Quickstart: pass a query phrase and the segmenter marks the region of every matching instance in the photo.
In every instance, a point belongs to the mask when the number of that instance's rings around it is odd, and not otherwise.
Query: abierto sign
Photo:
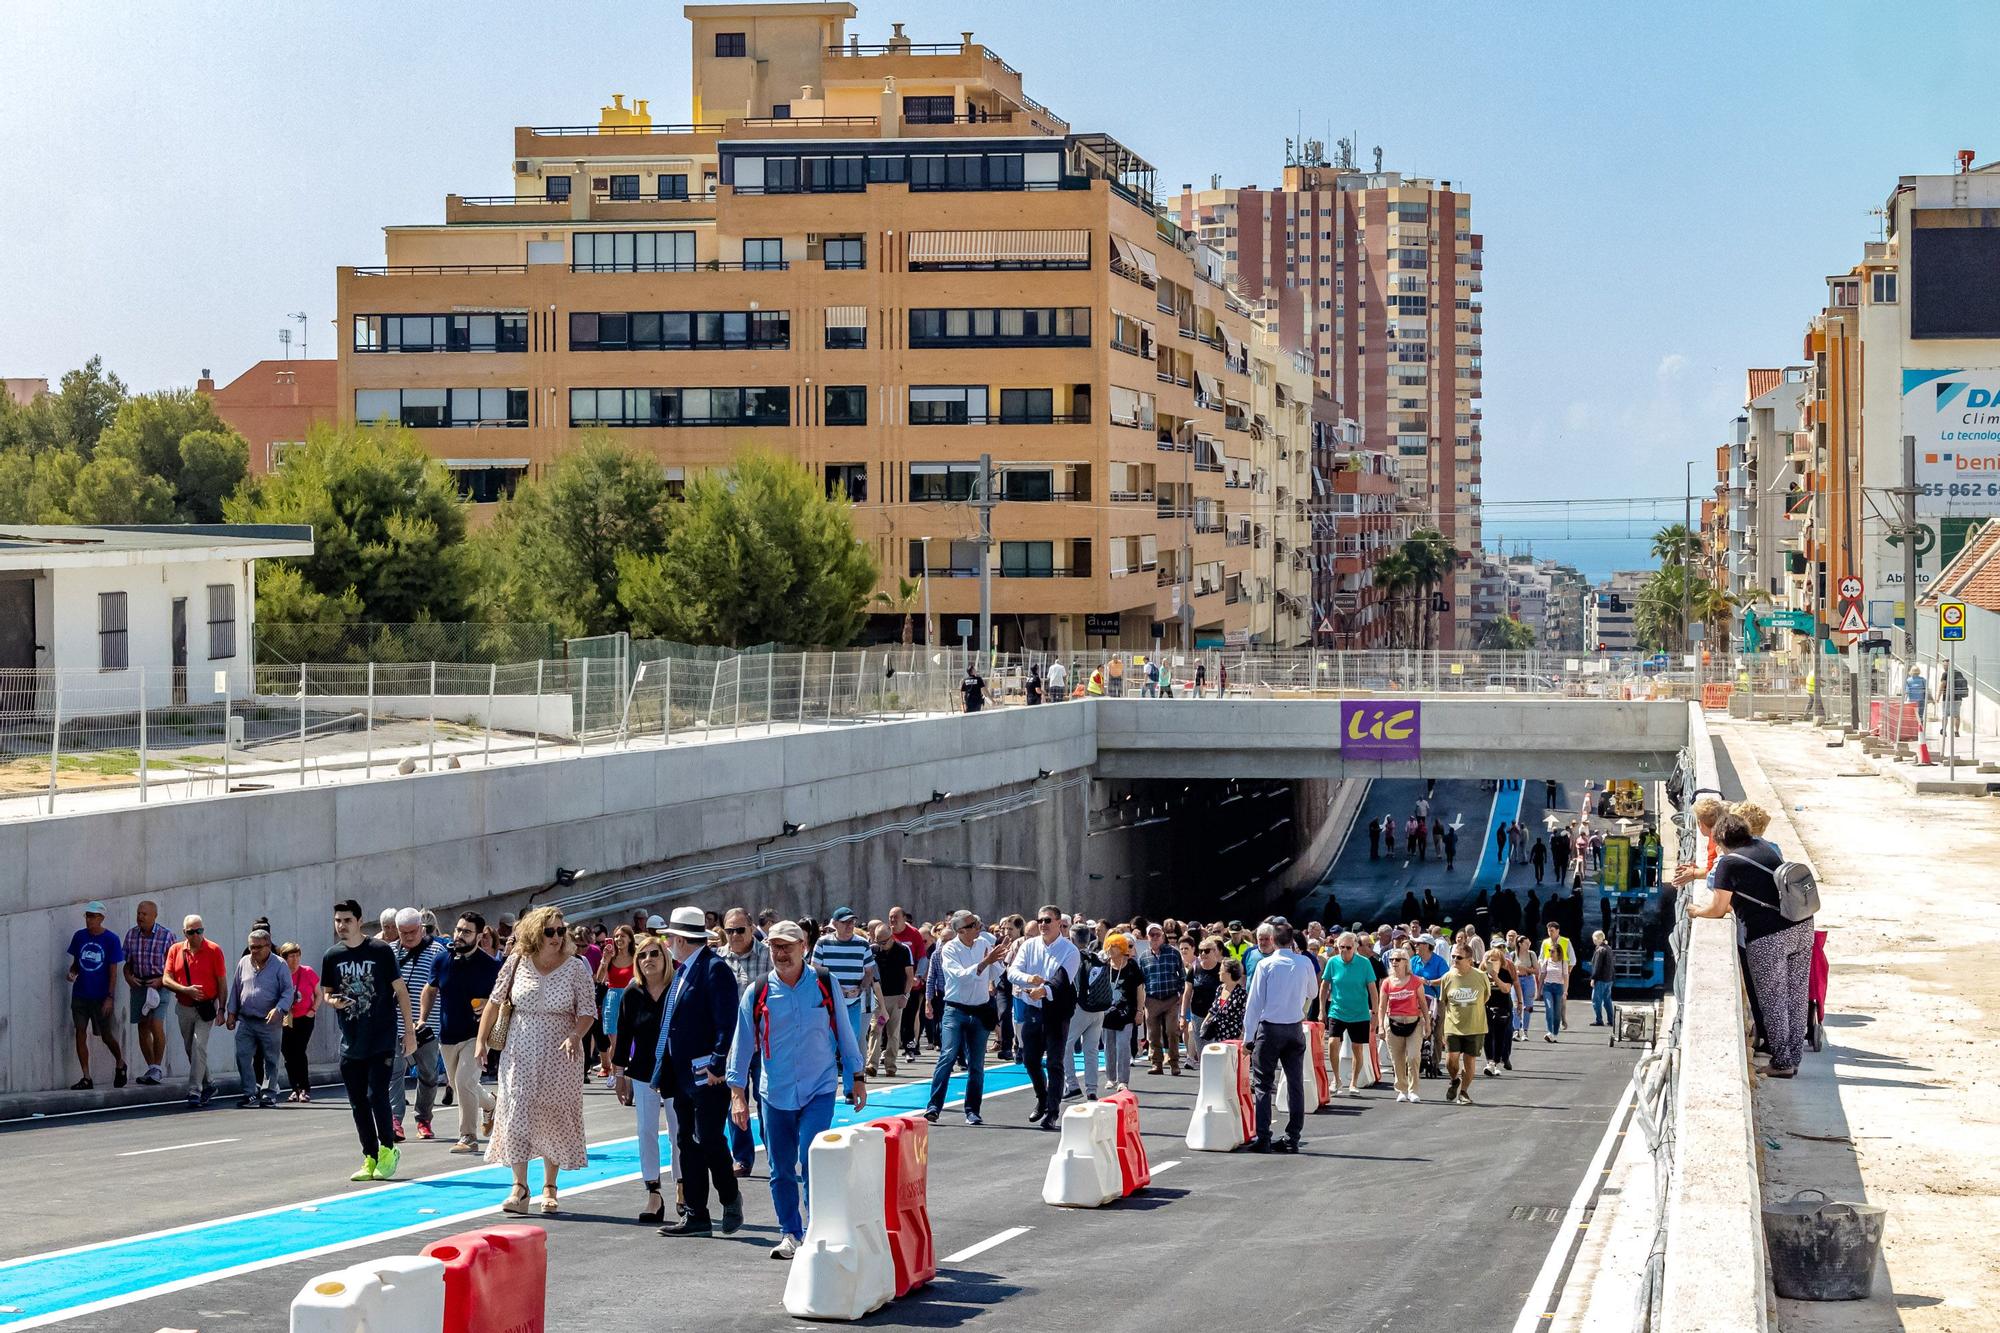
[[[1416,761],[1421,755],[1421,702],[1404,700],[1342,700],[1340,716],[1340,751],[1344,760]]]
[[[1918,513],[1934,515],[2000,516],[2000,369],[1908,369],[1903,374],[1903,430],[1915,438]]]

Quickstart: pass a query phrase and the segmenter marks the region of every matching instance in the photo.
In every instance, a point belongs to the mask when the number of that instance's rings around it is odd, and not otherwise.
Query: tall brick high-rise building
[[[1450,608],[1438,617],[1440,646],[1470,644],[1474,581],[1481,538],[1481,342],[1482,238],[1472,230],[1470,195],[1446,182],[1326,163],[1310,143],[1304,163],[1286,165],[1280,189],[1184,189],[1171,203],[1183,227],[1224,255],[1227,281],[1246,299],[1275,313],[1284,343],[1308,349],[1317,380],[1362,427],[1364,448],[1397,456],[1402,499],[1410,525],[1440,528],[1462,556],[1445,595]]]

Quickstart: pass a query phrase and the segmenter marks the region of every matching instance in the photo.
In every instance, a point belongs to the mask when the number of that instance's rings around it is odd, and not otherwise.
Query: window
[[[572,179],[567,176],[556,176],[545,179],[545,199],[549,201],[562,201],[571,198]]]
[[[686,173],[661,173],[657,178],[657,197],[662,200],[684,200],[688,198],[688,179]]]
[[[569,318],[569,339],[571,351],[656,351],[786,349],[790,346],[789,311],[732,311],[572,312]]]
[[[864,239],[859,236],[827,237],[822,244],[824,267],[829,270],[860,270],[865,268]]]
[[[976,489],[979,470],[977,463],[912,463],[910,467],[909,498],[910,502],[957,502],[969,499]]]
[[[904,96],[903,101],[903,119],[910,124],[951,124],[955,117],[955,105],[953,96]]]
[[[1898,274],[1894,272],[1878,272],[1871,275],[1871,303],[1876,304],[1893,304],[1898,302]]]
[[[232,583],[210,583],[208,587],[208,660],[215,663],[236,656],[236,585]]]
[[[1054,499],[1053,472],[1049,470],[1036,470],[1030,471],[1008,470],[1001,476],[1001,494],[1004,499],[1014,501],[1042,502]]]
[[[384,420],[412,428],[442,428],[487,426],[520,427],[528,425],[528,390],[508,388],[426,389],[357,390],[355,414],[358,422],[371,423]]]
[[[824,386],[824,419],[827,426],[857,426],[867,424],[868,386]]]
[[[858,464],[829,464],[826,469],[826,497],[830,499],[843,498],[853,503],[864,503],[867,498],[867,465]]]
[[[495,466],[450,466],[451,475],[460,496],[470,503],[495,503],[514,494],[519,481],[526,471],[525,466],[511,464]]]
[[[1090,346],[1090,308],[1055,308],[918,308],[910,311],[910,346],[917,347]]]
[[[1000,419],[1003,424],[1048,424],[1054,420],[1053,389],[1002,389],[1000,395],[1001,414]]]
[[[129,651],[127,609],[127,595],[124,591],[98,594],[100,671],[118,671],[129,667]]]
[[[780,386],[670,389],[630,388],[579,388],[570,390],[570,422],[572,426],[652,427],[789,425],[789,388]]]
[[[988,392],[986,386],[911,386],[909,393],[909,421],[911,425],[959,424],[984,424],[987,418]]]
[[[1054,575],[1053,542],[1041,541],[1037,542],[1001,542],[1001,577],[1014,577],[1046,578]]]
[[[825,318],[825,347],[829,349],[857,349],[866,347],[867,321],[866,308],[861,306],[826,307]]]
[[[636,174],[613,175],[609,178],[610,190],[610,198],[614,200],[637,200],[640,196],[640,177]]]
[[[743,267],[747,270],[781,270],[786,267],[783,257],[783,242],[781,238],[746,238],[743,242]]]
[[[790,103],[774,103],[772,108],[771,117],[775,119],[789,119],[791,115]]]
[[[691,231],[662,231],[658,232],[579,232],[573,238],[573,270],[581,272],[686,272],[695,269],[695,234]]]
[[[739,32],[718,32],[715,38],[715,56],[725,58],[743,57],[747,55],[746,34]]]

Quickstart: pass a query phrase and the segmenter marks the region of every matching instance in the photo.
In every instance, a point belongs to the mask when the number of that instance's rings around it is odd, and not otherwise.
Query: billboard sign
[[[1918,513],[1926,515],[2000,516],[2000,369],[1903,369],[1903,375],[1902,430],[1915,438]]]
[[[1340,716],[1340,748],[1343,759],[1394,761],[1417,761],[1421,753],[1421,702],[1406,700],[1342,700]]]

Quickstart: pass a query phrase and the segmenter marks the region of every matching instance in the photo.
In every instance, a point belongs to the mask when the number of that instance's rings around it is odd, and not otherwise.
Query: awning
[[[1134,247],[1133,252],[1136,257],[1136,262],[1149,281],[1157,281],[1158,277],[1157,262],[1152,252],[1142,248]]]
[[[1197,369],[1195,373],[1196,387],[1199,395],[1208,400],[1207,405],[1214,407],[1220,406],[1224,400],[1223,390],[1219,381],[1216,377]]]
[[[1230,359],[1235,360],[1242,359],[1245,355],[1245,345],[1225,329],[1219,329],[1226,353]]]
[[[1083,229],[1045,229],[1037,230],[947,231],[914,231],[909,234],[908,262],[913,265],[966,265],[1060,263],[1088,264],[1090,257],[1090,231]]]
[[[826,308],[826,328],[863,328],[867,327],[866,308],[862,306],[838,306]]]

